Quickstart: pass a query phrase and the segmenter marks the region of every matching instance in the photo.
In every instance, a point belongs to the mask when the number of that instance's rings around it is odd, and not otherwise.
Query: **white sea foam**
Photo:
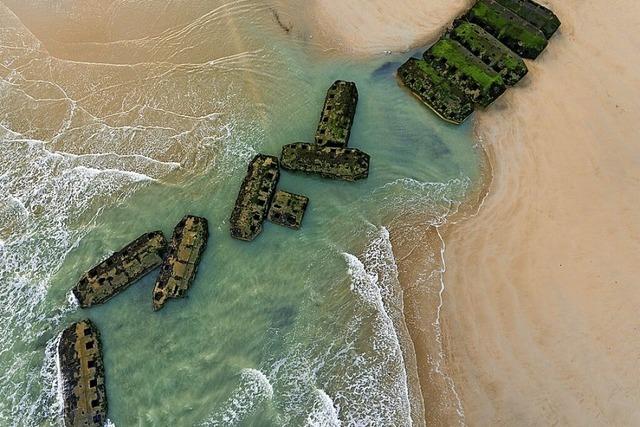
[[[267,377],[260,371],[256,369],[248,368],[242,370],[240,376],[240,384],[238,387],[224,404],[222,408],[214,413],[211,417],[204,421],[201,425],[210,427],[215,426],[237,426],[261,404],[272,399],[274,392],[273,388]]]
[[[317,389],[316,392],[317,398],[313,406],[312,412],[309,413],[306,420],[306,425],[310,427],[339,427],[342,425],[339,417],[339,409],[335,406],[333,401],[329,395],[321,389]]]
[[[434,341],[436,348],[427,361],[441,378],[446,389],[442,391],[442,398],[446,399],[448,407],[452,408],[460,426],[465,424],[464,410],[454,382],[444,366],[445,355],[442,340],[441,317],[444,301],[443,295],[445,291],[444,274],[446,267],[444,258],[445,244],[440,233],[440,227],[448,223],[452,215],[457,213],[470,185],[470,180],[464,177],[441,183],[421,182],[407,178],[394,181],[385,185],[374,192],[374,196],[379,198],[394,208],[388,213],[384,213],[386,220],[392,224],[402,240],[409,244],[415,244],[422,252],[426,250],[424,267],[426,271],[418,277],[416,283],[409,285],[417,291],[436,296],[433,319],[431,323],[432,330],[431,335]],[[425,230],[429,227],[433,227],[439,239],[430,253],[421,240],[413,241],[416,234],[415,226]],[[411,217],[412,222],[406,223],[407,214]],[[425,319],[425,326],[429,324]]]
[[[348,253],[344,254],[351,280],[351,289],[371,309],[368,314],[356,315],[351,323],[355,331],[361,328],[363,322],[368,322],[372,332],[370,352],[364,352],[353,361],[357,368],[350,379],[348,389],[336,392],[336,396],[344,396],[345,404],[341,413],[347,425],[412,425],[411,406],[408,381],[403,354],[393,321],[389,315],[383,297],[383,292],[388,297],[393,291],[392,286],[397,286],[397,272],[387,230],[382,228],[377,236],[371,241],[361,259]],[[373,401],[378,402],[373,409],[369,403]]]
[[[104,202],[95,202],[106,196],[118,199],[124,197],[149,179],[135,172],[97,169],[91,165],[73,165],[68,157],[47,150],[43,142],[16,137],[16,132],[8,134],[15,138],[2,141],[3,149],[0,153],[0,188],[6,197],[1,209],[4,217],[8,211],[12,220],[4,224],[2,254],[0,263],[0,314],[3,320],[3,332],[0,336],[0,348],[4,356],[0,364],[0,425],[38,425],[58,414],[53,408],[56,401],[50,385],[55,383],[53,354],[55,350],[50,338],[46,344],[38,344],[47,338],[77,305],[70,299],[64,304],[56,306],[46,302],[50,281],[69,251],[90,229],[96,215]],[[43,351],[45,355],[43,364],[38,363]]]
[[[403,426],[412,426],[412,414],[423,414],[419,409],[414,412],[401,343],[394,323],[403,316],[397,314],[397,297],[402,297],[397,285],[397,271],[387,229],[376,229],[363,255],[359,257],[347,253],[343,254],[347,269],[349,291],[332,306],[329,325],[307,325],[298,333],[304,336],[292,339],[295,344],[285,357],[274,362],[270,374],[278,391],[274,404],[280,411],[282,425]],[[416,405],[421,408],[421,400],[417,399]],[[404,325],[399,324],[399,332]]]
[[[403,222],[409,214],[415,219],[421,218],[426,226],[436,226],[445,223],[447,218],[457,211],[470,185],[470,179],[466,177],[461,177],[442,182],[423,182],[410,178],[400,178],[388,183],[377,189],[367,198],[374,198],[377,205],[382,207],[380,212],[386,222],[391,221]],[[411,225],[421,225],[415,223]]]
[[[231,96],[243,97],[227,84],[212,84],[212,73],[225,66],[232,68],[254,60],[260,61],[260,51],[254,51],[212,64],[182,66],[161,61],[177,51],[172,47],[162,50],[163,37],[139,42],[158,45],[157,61],[136,66],[74,62],[51,57],[36,38],[9,9],[0,4],[0,60],[5,71],[0,79],[0,295],[0,317],[3,321],[0,346],[0,425],[30,426],[52,424],[54,415],[50,386],[52,379],[51,337],[77,305],[69,292],[66,302],[49,296],[51,281],[69,252],[91,229],[102,209],[118,204],[139,188],[154,180],[171,182],[210,170],[215,165],[222,175],[241,164],[252,151],[251,130],[236,125],[248,110],[230,114]],[[206,87],[208,92],[186,91],[179,102],[166,95],[173,92],[158,88],[167,84],[188,88]],[[185,46],[191,46],[191,31],[176,28],[173,34]],[[213,26],[216,19],[231,11],[226,9],[222,15],[213,14],[198,24]]]

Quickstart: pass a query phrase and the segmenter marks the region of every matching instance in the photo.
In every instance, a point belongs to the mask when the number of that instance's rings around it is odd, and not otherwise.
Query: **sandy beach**
[[[490,160],[493,178],[481,209],[472,218],[414,239],[424,241],[424,255],[403,249],[403,239],[396,239],[401,276],[406,288],[407,316],[419,360],[431,365],[421,377],[426,411],[441,412],[442,417],[426,417],[433,424],[450,425],[454,419],[469,425],[637,425],[640,420],[639,362],[640,346],[639,291],[635,285],[640,274],[640,216],[636,209],[640,202],[640,147],[637,143],[640,114],[639,36],[640,6],[629,0],[610,1],[546,1],[564,23],[546,50],[535,62],[528,62],[530,74],[485,111],[476,114],[475,131]],[[372,52],[405,48],[432,40],[444,26],[464,9],[466,2],[369,2],[367,7],[324,1],[315,3],[320,26],[335,32],[335,39],[345,51]],[[413,283],[432,260],[437,236],[447,244],[440,265],[446,268],[442,306],[437,318],[420,318],[420,308],[433,307],[433,301],[414,301]],[[436,323],[444,361],[435,363],[433,335],[427,331]],[[440,385],[449,391],[436,391],[434,367],[447,373]],[[454,416],[459,398],[462,413]],[[433,291],[426,299],[438,300]]]
[[[454,356],[452,366],[469,425],[637,425],[640,421],[638,377],[640,346],[640,321],[637,315],[640,293],[636,286],[640,268],[640,216],[636,210],[640,201],[640,147],[636,144],[640,114],[640,81],[635,70],[640,61],[637,49],[640,36],[624,29],[639,27],[640,7],[632,1],[619,1],[613,6],[599,1],[550,2],[564,24],[539,60],[528,64],[531,71],[527,80],[478,117],[476,130],[490,154],[494,177],[490,192],[479,215],[451,229],[447,239],[446,262],[445,329],[450,341],[448,353]]]

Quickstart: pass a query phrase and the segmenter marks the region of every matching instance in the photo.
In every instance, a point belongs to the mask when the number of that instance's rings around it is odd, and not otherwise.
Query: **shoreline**
[[[448,362],[463,401],[468,424],[523,425],[635,425],[640,418],[639,395],[633,373],[640,367],[637,357],[640,346],[636,309],[640,294],[632,285],[640,270],[633,257],[639,250],[640,218],[637,214],[640,148],[633,143],[637,135],[632,124],[638,122],[638,84],[631,71],[640,61],[632,48],[640,39],[617,29],[638,24],[629,18],[639,6],[625,0],[614,12],[592,1],[586,3],[549,1],[564,23],[544,54],[534,63],[528,62],[530,70],[527,80],[499,99],[495,105],[476,116],[475,131],[483,142],[495,176],[481,213],[450,229],[446,237],[448,269],[443,276],[449,291],[445,296],[445,327],[449,343]]]
[[[449,346],[445,313],[447,308],[445,300],[448,286],[444,279],[447,269],[446,249],[449,236],[458,226],[479,214],[488,195],[494,178],[491,153],[480,142],[476,146],[480,160],[480,175],[453,213],[445,217],[445,222],[425,227],[425,218],[412,218],[403,223],[390,226],[390,234],[398,267],[399,281],[402,288],[404,304],[404,316],[414,352],[414,359],[423,361],[411,370],[418,373],[417,381],[421,390],[426,425],[465,425],[465,416],[464,405],[454,378],[455,373],[450,371],[453,366]]]
[[[640,294],[632,285],[640,273],[634,255],[640,252],[640,215],[635,214],[639,202],[640,156],[634,124],[640,120],[640,81],[633,71],[640,62],[637,47],[640,37],[624,29],[640,26],[640,6],[628,0],[621,0],[614,9],[592,0],[541,1],[558,15],[563,24],[545,52],[534,62],[528,61],[529,75],[488,108],[475,114],[474,132],[490,168],[486,197],[477,203],[477,214],[453,217],[442,228],[419,229],[409,240],[405,236],[413,224],[424,224],[425,218],[409,218],[405,223],[390,227],[405,303],[405,319],[415,349],[427,423],[437,425],[467,424],[516,425],[562,424],[567,425],[634,425],[640,417],[640,398],[634,378],[640,363],[639,321],[635,321]],[[335,9],[335,5],[316,3],[327,10],[317,16],[320,26],[337,30],[338,49],[351,53],[377,53],[425,44],[465,8],[466,2],[460,2],[446,9],[446,17],[430,29],[418,24],[406,32],[415,34],[412,41],[402,44],[388,28],[394,24],[368,16],[370,40],[364,40],[357,24],[351,33],[341,24],[363,13],[356,10]],[[401,14],[411,8],[378,0],[370,8],[373,17]],[[420,13],[443,6],[438,1],[421,6]],[[474,197],[464,208],[473,211]]]

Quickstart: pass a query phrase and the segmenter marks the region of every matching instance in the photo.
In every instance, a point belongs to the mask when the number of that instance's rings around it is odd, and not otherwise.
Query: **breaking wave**
[[[215,413],[200,425],[210,427],[217,426],[237,426],[260,405],[264,402],[272,399],[274,392],[273,388],[267,377],[261,371],[254,369],[248,368],[242,370],[240,376],[240,384],[220,410]]]
[[[270,60],[259,48],[220,56],[212,60],[212,51],[203,48],[214,42],[209,30],[220,24],[220,19],[243,11],[250,6],[244,0],[217,9],[190,24],[177,25],[156,37],[131,41],[123,52],[146,52],[148,61],[134,64],[118,64],[116,43],[98,53],[105,59],[112,58],[113,64],[56,58],[7,6],[0,4],[0,210],[0,317],[3,323],[0,342],[0,425],[32,426],[53,423],[59,409],[55,389],[54,336],[77,305],[67,293],[67,299],[52,284],[68,253],[92,230],[104,209],[119,205],[138,190],[151,185],[179,183],[212,171],[224,179],[254,153],[263,131],[254,119],[256,95],[238,82],[250,72],[248,64],[266,65]],[[199,63],[178,63],[192,54],[177,48],[175,43],[191,47],[200,46],[206,57]],[[254,76],[255,80],[273,79],[273,75]],[[97,45],[85,52],[101,50]]]
[[[316,391],[317,397],[312,410],[307,417],[306,421],[306,425],[310,427],[339,427],[342,425],[339,417],[339,412],[330,396],[326,394],[323,390],[317,389]]]

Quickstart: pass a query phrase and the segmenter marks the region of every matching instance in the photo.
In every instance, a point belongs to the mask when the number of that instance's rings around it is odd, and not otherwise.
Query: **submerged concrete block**
[[[62,409],[63,423],[64,427],[97,426],[102,427],[107,419],[107,402],[104,371],[98,328],[89,320],[83,320],[74,323],[65,329],[60,336],[57,349],[57,362]]]
[[[166,247],[166,240],[160,230],[144,234],[84,274],[75,286],[72,291],[82,307],[87,308],[97,304],[101,304],[123,291],[136,281],[161,264]]]
[[[368,178],[369,163],[370,159],[369,155],[357,149],[348,148],[324,147],[317,144],[301,143],[287,144],[283,148],[281,156],[281,164],[284,169],[320,175],[327,178],[338,179],[353,181]]]
[[[245,177],[242,183],[230,220],[232,237],[240,240],[251,241],[262,231],[262,225],[266,216],[279,179],[279,166],[277,157],[258,154],[250,163]]]
[[[160,272],[153,291],[153,307],[154,311],[161,309],[166,303],[168,299],[184,297],[195,277],[201,256],[206,247],[208,238],[208,223],[205,218],[187,215],[176,226],[166,254],[161,265]]]
[[[315,139],[318,144],[324,146],[347,147],[355,115],[358,98],[358,93],[355,83],[339,80],[332,84],[328,90],[318,126]]]
[[[298,229],[300,228],[309,199],[305,196],[295,194],[284,191],[277,191],[273,199],[268,215],[268,219],[273,223],[294,229]]]

